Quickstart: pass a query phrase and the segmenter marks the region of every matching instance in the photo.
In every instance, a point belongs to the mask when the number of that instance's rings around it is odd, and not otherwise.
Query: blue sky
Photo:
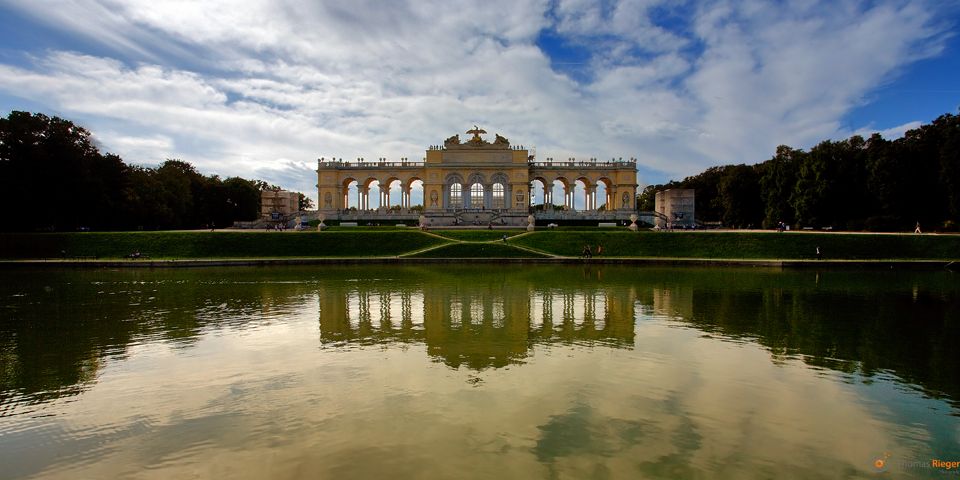
[[[538,158],[638,157],[640,184],[659,183],[697,173],[712,165],[760,162],[770,157],[779,143],[806,149],[820,141],[879,131],[889,139],[960,106],[960,40],[956,37],[960,8],[956,2],[892,1],[612,1],[552,0],[471,2],[418,0],[388,2],[291,0],[207,1],[117,0],[0,0],[0,115],[13,110],[37,111],[72,119],[91,130],[104,151],[120,154],[127,162],[154,166],[169,157],[190,161],[204,173],[257,178],[314,195],[316,158],[421,158],[426,147],[476,124],[536,150]]]

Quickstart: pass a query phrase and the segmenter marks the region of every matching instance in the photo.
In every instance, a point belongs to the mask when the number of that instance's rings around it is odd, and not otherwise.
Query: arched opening
[[[505,199],[505,189],[503,183],[494,183],[492,187],[492,195],[491,208],[496,209],[502,209],[506,208]]]
[[[605,211],[612,210],[612,201],[610,195],[612,191],[610,179],[602,178],[598,180],[596,188],[596,200],[597,204],[596,209]]]
[[[582,177],[575,180],[572,195],[572,209],[578,211],[592,210],[591,203],[591,191],[589,179]]]
[[[424,194],[423,181],[417,178],[415,178],[409,181],[406,191],[406,198],[404,204],[405,208],[421,207],[421,208],[425,206],[424,199]]]
[[[458,209],[463,208],[465,203],[465,196],[468,195],[468,191],[465,191],[463,177],[455,173],[446,176],[442,193],[439,205],[436,205],[432,192],[429,200],[431,207],[438,206],[443,208]]]
[[[470,203],[469,208],[482,208],[484,205],[484,189],[482,184],[478,183],[473,183],[470,188]]]
[[[450,185],[450,208],[463,208],[462,184],[455,182]]]
[[[532,180],[530,186],[530,197],[531,205],[535,207],[540,206],[541,210],[547,204],[547,196],[546,187],[547,183],[543,178],[537,177]]]
[[[380,197],[381,191],[379,180],[371,178],[366,181],[362,192],[361,199],[363,203],[361,210],[374,210],[382,206],[383,202],[381,195]]]
[[[565,178],[561,177],[554,180],[550,192],[550,198],[548,199],[548,203],[558,209],[572,209],[570,198],[569,183]]]
[[[384,197],[387,203],[386,206],[392,210],[398,210],[403,208],[403,198],[402,183],[399,179],[391,178],[385,184],[386,191]]]
[[[343,209],[351,209],[349,208],[359,209],[359,202],[360,198],[359,193],[359,181],[349,178],[344,180],[342,191],[343,197],[341,203]]]

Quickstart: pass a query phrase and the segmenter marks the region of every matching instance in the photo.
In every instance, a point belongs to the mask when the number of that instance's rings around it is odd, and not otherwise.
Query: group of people
[[[595,254],[591,249],[591,246],[588,244],[584,246],[581,254],[581,258],[591,258]],[[595,253],[597,256],[601,255],[603,251],[602,245],[597,245]]]

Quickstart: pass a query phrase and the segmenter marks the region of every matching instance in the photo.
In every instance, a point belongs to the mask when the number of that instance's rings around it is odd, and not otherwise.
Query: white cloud
[[[906,132],[910,130],[919,128],[923,123],[919,121],[912,121],[889,128],[880,130],[869,128],[862,128],[853,133],[859,135],[865,138],[869,138],[874,133],[879,133],[884,139],[893,140],[903,137]]]
[[[935,6],[919,3],[790,2],[782,3],[717,1],[694,5],[683,26],[658,25],[656,11],[677,8],[667,2],[500,1],[483,3],[409,0],[405,2],[220,1],[66,0],[55,7],[25,0],[8,3],[49,26],[95,41],[117,53],[107,56],[61,51],[32,51],[33,63],[25,67],[0,63],[0,92],[46,105],[64,115],[81,117],[105,147],[133,163],[155,163],[158,158],[183,158],[207,173],[256,177],[315,195],[311,170],[317,157],[422,157],[424,148],[477,123],[527,146],[537,146],[539,157],[638,157],[645,167],[681,177],[718,163],[762,161],[781,143],[799,147],[852,133],[841,128],[841,118],[911,62],[940,53],[945,28],[937,23]],[[536,42],[544,28],[591,52],[588,82],[551,70],[551,58]]]
[[[699,67],[688,82],[705,107],[699,122],[701,129],[710,134],[716,144],[703,146],[732,159],[748,145],[771,152],[777,144],[804,144],[842,132],[838,122],[844,114],[861,103],[868,92],[880,85],[905,64],[938,52],[942,45],[937,37],[941,32],[930,25],[935,15],[920,5],[912,3],[897,7],[882,5],[863,11],[851,8],[849,2],[819,4],[817,8],[791,10],[764,3],[748,3],[743,6],[704,11],[697,22],[697,32],[708,41]]]
[[[174,150],[174,143],[171,137],[163,135],[141,136],[130,136],[114,131],[105,130],[93,133],[93,137],[104,153],[109,153],[115,151],[122,151],[126,156],[141,159],[141,162],[151,165],[155,165],[161,163],[166,159],[163,155]]]

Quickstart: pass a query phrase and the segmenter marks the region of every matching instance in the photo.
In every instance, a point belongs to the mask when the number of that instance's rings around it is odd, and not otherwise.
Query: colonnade
[[[606,330],[608,321],[622,321],[632,325],[635,313],[633,300],[622,301],[618,295],[604,291],[568,292],[554,292],[550,290],[529,290],[502,296],[466,295],[454,290],[433,291],[429,290],[394,292],[372,288],[357,288],[328,293],[319,298],[321,323],[326,323],[324,329],[350,330],[355,335],[365,328],[374,327],[384,330],[406,329],[425,324],[432,328],[488,324],[501,328],[509,317],[522,326],[521,330],[536,330],[545,325],[564,325],[575,330],[589,325],[591,329]]]
[[[456,201],[451,194],[452,184],[444,185],[444,208],[480,208],[491,209],[510,208],[510,198],[507,186],[500,184],[482,184],[482,197],[474,199],[473,185],[460,184],[460,202]],[[561,205],[570,210],[575,210],[575,203],[577,195],[575,184],[562,184],[563,190],[562,203],[555,202],[553,184],[545,184],[543,192],[544,205]],[[606,188],[603,201],[599,202],[599,194],[597,185],[588,185],[582,190],[583,210],[596,210],[601,205],[607,205],[608,210],[613,203],[610,188]],[[370,193],[371,187],[357,185],[357,204],[359,210],[371,210]],[[408,209],[412,207],[412,186],[400,184],[400,191],[399,208]],[[387,185],[380,184],[379,189],[379,206],[388,208],[392,207],[391,193],[394,189]],[[349,205],[349,187],[343,187],[343,205]],[[502,190],[495,192],[495,186],[499,186]]]
[[[613,203],[613,198],[609,187],[605,187],[605,194],[603,203],[598,204],[598,196],[597,185],[586,185],[583,190],[583,210],[594,210],[598,209],[600,205],[605,205],[608,210],[612,208]],[[576,191],[575,184],[569,184],[563,183],[562,185],[564,190],[562,207],[563,206],[571,210],[575,210]],[[544,184],[543,195],[545,205],[555,205],[554,200],[553,183],[548,184],[541,180],[537,180]]]
[[[370,210],[370,193],[371,187],[358,184],[357,189],[357,205],[359,210]],[[391,201],[390,194],[393,189],[389,185],[379,184],[379,207],[391,208]],[[411,208],[411,194],[413,189],[411,185],[406,185],[400,184],[400,200],[399,207],[407,209]],[[349,184],[343,188],[343,206],[349,205]]]

